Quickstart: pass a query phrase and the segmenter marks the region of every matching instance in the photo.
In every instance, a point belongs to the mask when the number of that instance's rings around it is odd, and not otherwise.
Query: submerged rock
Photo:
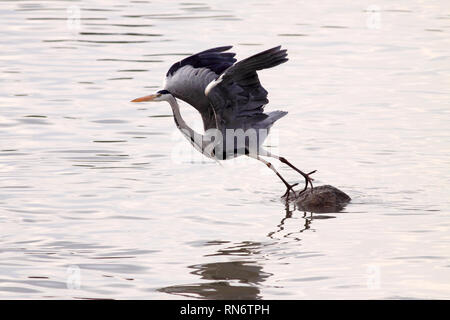
[[[289,201],[294,202],[296,205],[298,210],[319,213],[324,213],[339,212],[350,202],[351,198],[342,191],[330,185],[324,185],[308,189],[304,193],[297,192],[292,192],[289,196]]]

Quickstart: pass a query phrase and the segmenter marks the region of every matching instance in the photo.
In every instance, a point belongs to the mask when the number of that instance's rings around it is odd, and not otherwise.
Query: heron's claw
[[[287,185],[287,189],[285,193],[282,197],[282,198],[285,197],[286,197],[286,201],[290,200],[289,199],[290,191],[292,190],[295,192],[293,189],[293,186],[294,188],[297,184],[298,186],[298,183],[295,183],[291,185]]]
[[[314,188],[312,182],[314,179],[309,176],[317,171],[318,170],[314,170],[308,173],[307,174],[300,171],[300,172],[305,179],[305,185],[304,189],[298,194],[301,194],[307,190],[309,184],[310,186],[311,184],[311,190],[315,189]]]

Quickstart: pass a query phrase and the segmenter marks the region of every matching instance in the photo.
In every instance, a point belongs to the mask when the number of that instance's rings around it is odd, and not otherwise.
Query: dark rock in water
[[[312,189],[307,189],[304,193],[297,192],[293,193],[292,191],[289,197],[289,201],[293,201],[296,205],[298,210],[319,213],[324,213],[339,212],[350,202],[351,198],[346,194],[340,190],[330,185],[324,185],[322,186],[315,187]]]

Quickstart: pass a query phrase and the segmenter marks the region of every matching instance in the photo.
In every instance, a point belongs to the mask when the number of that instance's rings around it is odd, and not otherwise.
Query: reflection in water
[[[250,260],[240,260],[236,261],[222,262],[201,264],[189,266],[190,269],[195,269],[190,274],[199,275],[201,279],[213,281],[182,285],[178,285],[161,288],[158,291],[182,296],[209,299],[261,299],[259,285],[272,274],[262,271],[263,268],[254,261]],[[246,242],[219,251],[215,255],[246,255],[257,254],[261,245],[260,243]]]
[[[328,219],[337,218],[334,216],[326,215],[322,214],[318,214],[303,212],[302,219],[304,219],[304,222],[302,226],[298,231],[292,232],[287,233],[282,236],[285,238],[290,238],[294,235],[298,233],[302,233],[307,230],[311,228],[312,221],[316,219]],[[272,239],[276,239],[278,234],[283,233],[285,228],[285,224],[288,220],[293,218],[293,214],[296,209],[295,204],[292,204],[293,208],[291,210],[291,203],[287,203],[285,207],[285,215],[277,226],[277,230],[270,232],[267,236]],[[293,240],[300,240],[300,238],[294,236]]]
[[[177,285],[161,288],[158,291],[181,296],[206,299],[258,299],[262,298],[260,291],[260,284],[273,274],[263,271],[262,265],[261,267],[256,260],[261,256],[263,248],[273,244],[248,241],[244,241],[234,245],[219,249],[214,253],[206,255],[208,257],[215,256],[252,257],[252,260],[241,260],[225,262],[217,262],[192,265],[187,268],[194,269],[190,273],[198,276],[204,280],[210,280],[209,282],[205,282],[182,285]],[[298,237],[292,237],[292,235],[309,230],[314,219],[327,219],[336,217],[320,214],[316,215],[304,212],[301,218],[304,220],[299,231],[295,232],[290,232],[283,235],[284,238],[289,238],[299,241]],[[268,237],[275,240],[277,235],[283,232],[286,221],[293,218],[293,209],[292,211],[287,203],[285,217],[282,218],[275,231],[269,233]],[[264,256],[268,256],[266,252]]]

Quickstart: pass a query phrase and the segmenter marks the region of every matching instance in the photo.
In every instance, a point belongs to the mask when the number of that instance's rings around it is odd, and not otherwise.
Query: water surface
[[[450,298],[450,199],[449,195],[450,105],[450,7],[447,1],[428,3],[418,1],[341,4],[333,1],[300,4],[295,1],[257,1],[198,2],[138,1],[0,1],[0,9],[0,215],[0,297],[8,299],[29,298],[197,299]],[[343,212],[326,214],[303,213],[278,201],[284,187],[273,173],[255,160],[241,158],[218,165],[199,156],[175,129],[169,106],[164,103],[131,104],[131,99],[157,91],[170,64],[188,55],[215,46],[232,44],[239,59],[279,44],[288,49],[289,62],[259,75],[270,96],[267,110],[285,110],[290,113],[276,124],[266,146],[306,171],[317,169],[315,185],[332,184],[349,194],[354,200]],[[194,128],[201,128],[200,116],[185,104],[181,113]],[[274,162],[281,173],[293,182],[302,180],[296,173]]]

